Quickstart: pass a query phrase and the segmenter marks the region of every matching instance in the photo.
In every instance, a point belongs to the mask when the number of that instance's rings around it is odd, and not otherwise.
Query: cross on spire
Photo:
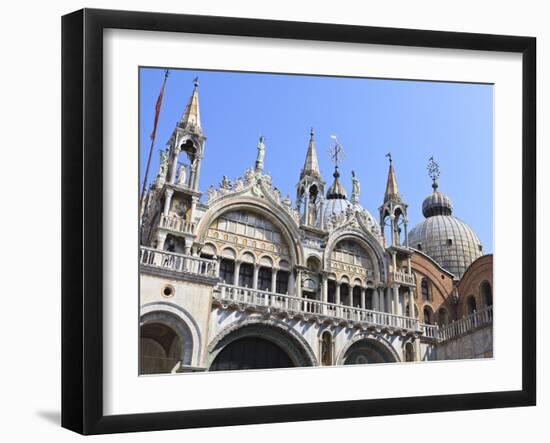
[[[345,155],[344,156],[344,151],[342,145],[338,142],[337,137],[336,135],[332,135],[330,136],[334,141],[334,145],[330,146],[328,150],[329,156],[330,154],[331,159],[334,163],[336,168],[338,168],[338,163],[344,159]]]
[[[432,180],[432,187],[434,191],[438,188],[438,184],[437,181],[440,175],[440,170],[439,165],[435,160],[433,154],[429,159],[429,161],[427,167],[428,174]]]

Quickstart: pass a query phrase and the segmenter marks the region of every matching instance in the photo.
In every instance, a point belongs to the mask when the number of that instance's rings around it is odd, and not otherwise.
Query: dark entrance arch
[[[346,365],[380,363],[388,363],[397,361],[390,351],[383,345],[373,340],[367,339],[363,339],[356,342],[347,349],[343,357],[343,364]]]
[[[210,371],[231,370],[254,369],[286,368],[295,366],[286,352],[279,346],[265,339],[258,337],[246,337],[235,340],[229,344],[217,355],[209,369]]]
[[[182,350],[184,346],[183,339],[173,329],[162,323],[151,323],[141,326],[140,333],[140,374],[151,374],[170,373],[174,368],[182,359]]]

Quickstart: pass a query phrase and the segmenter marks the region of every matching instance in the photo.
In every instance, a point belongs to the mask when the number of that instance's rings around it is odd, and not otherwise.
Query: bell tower
[[[198,78],[195,77],[193,90],[182,116],[176,125],[168,141],[166,149],[161,152],[159,171],[152,185],[157,201],[155,206],[157,211],[150,219],[159,223],[150,230],[155,233],[150,238],[150,242],[159,249],[188,254],[192,253],[192,248],[195,236],[195,211],[197,203],[201,195],[199,191],[199,178],[206,140],[201,125],[199,105]]]
[[[319,168],[317,155],[314,138],[313,127],[310,131],[310,138],[307,152],[304,164],[300,174],[300,179],[297,185],[297,196],[296,200],[297,208],[300,214],[300,221],[301,225],[322,228],[322,219],[324,200],[324,185]]]

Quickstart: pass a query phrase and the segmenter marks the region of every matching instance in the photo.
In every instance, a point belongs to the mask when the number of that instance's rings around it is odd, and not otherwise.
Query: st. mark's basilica
[[[199,109],[198,82],[165,148],[161,153],[159,170],[140,203],[140,374],[403,362],[492,357],[493,255],[484,255],[483,247],[474,230],[454,215],[451,199],[438,188],[439,169],[432,157],[428,166],[432,190],[421,205],[425,220],[413,227],[408,226],[407,205],[399,191],[396,169],[399,160],[387,155],[389,163],[385,193],[381,195],[377,218],[359,204],[360,187],[359,172],[351,174],[349,193],[339,172],[342,148],[335,138],[331,154],[335,167],[328,188],[319,167],[313,129],[304,139],[304,165],[296,174],[296,195],[293,203],[289,196],[283,197],[264,167],[270,149],[261,136],[255,152],[251,150],[251,164],[243,166],[243,175],[236,178],[220,177],[219,187],[209,187],[204,197],[200,189],[201,164],[208,161]]]

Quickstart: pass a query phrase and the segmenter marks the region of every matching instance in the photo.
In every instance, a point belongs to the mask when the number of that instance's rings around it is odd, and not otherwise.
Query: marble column
[[[277,271],[279,271],[275,268],[272,269],[271,282],[271,292],[275,293],[276,291],[276,287]]]
[[[325,303],[329,302],[328,301],[328,279],[326,274],[324,273],[321,274],[322,282],[322,286],[321,301]]]
[[[173,189],[172,189],[167,188],[165,192],[165,198],[163,211],[163,215],[166,216],[168,215],[170,209],[172,197],[174,192]]]
[[[366,289],[363,287],[361,287],[361,300],[360,305],[361,309],[366,309]]]
[[[414,288],[409,288],[409,311],[409,315],[411,318],[415,318],[414,305],[415,307],[414,300]]]
[[[306,190],[304,193],[304,206],[305,204],[304,211],[304,225],[308,225],[309,223],[309,205],[310,207],[309,200],[309,190]]]
[[[341,283],[340,282],[336,282],[336,291],[335,300],[335,304],[340,304],[340,287]]]
[[[192,189],[196,191],[200,190],[199,189],[199,188],[200,169],[202,157],[198,157],[198,159],[195,167],[194,180],[192,185]]]
[[[233,284],[234,286],[238,286],[239,284],[239,277],[241,261],[235,261],[234,272],[234,280]]]
[[[176,181],[177,167],[179,155],[181,151],[180,150],[177,146],[175,147],[174,148],[174,156],[172,160],[171,170],[170,173],[169,181],[172,185]]]
[[[254,264],[253,273],[253,289],[258,289],[258,274],[260,266],[258,264]]]
[[[158,232],[157,237],[157,249],[160,250],[164,250],[164,247],[167,235],[165,232]]]
[[[399,315],[399,286],[397,285],[392,285],[392,314]]]
[[[296,292],[294,272],[292,269],[289,273],[288,288],[288,294],[295,296],[297,295]]]
[[[296,273],[296,278],[295,282],[296,288],[296,296],[298,297],[302,297],[302,277],[301,279],[302,272],[301,270],[297,270]]]
[[[395,241],[395,234],[394,223],[395,217],[392,213],[392,215],[390,215],[391,236],[391,244],[392,246],[396,244]]]

